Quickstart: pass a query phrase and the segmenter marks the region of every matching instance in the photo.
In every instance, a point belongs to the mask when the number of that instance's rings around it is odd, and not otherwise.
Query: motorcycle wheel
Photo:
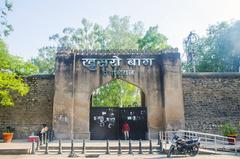
[[[173,153],[175,145],[174,147],[172,144],[168,152],[167,157],[170,158],[172,153]]]
[[[192,149],[189,154],[191,156],[196,156],[197,155],[199,150],[199,146],[197,145],[193,145]]]

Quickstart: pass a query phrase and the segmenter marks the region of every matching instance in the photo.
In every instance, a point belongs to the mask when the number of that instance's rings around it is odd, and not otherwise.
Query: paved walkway
[[[100,155],[99,157],[95,157],[91,156],[87,157],[83,156],[75,157],[78,158],[87,158],[104,159],[162,159],[160,158],[165,159],[167,158],[166,155],[120,155],[122,156],[114,155]],[[71,159],[66,155],[0,155],[0,159]],[[198,155],[193,158],[195,159],[239,159],[240,157],[240,156],[222,155]],[[174,156],[171,158],[177,159],[181,159],[186,158],[190,159],[193,157],[187,156]]]
[[[25,142],[23,143],[0,143],[0,155],[3,154],[29,154],[31,151],[31,143]],[[1,156],[0,158],[1,159]]]
[[[110,159],[142,159],[146,158],[147,159],[151,159],[166,158],[166,155],[161,155],[157,154],[149,155],[148,154],[140,155],[137,154],[131,155],[124,154],[120,156],[112,154],[113,155],[101,155],[97,157],[91,156],[85,156],[81,155],[76,158],[89,158]],[[0,155],[0,159],[51,159],[62,159],[69,158],[68,153],[63,155],[51,154],[47,155],[39,153],[36,155]],[[11,148],[27,148],[31,149],[31,143],[27,142],[25,141],[27,140],[16,140],[9,144],[4,143],[0,143],[0,149],[2,148],[6,149]],[[231,155],[233,154],[226,155],[226,152],[225,154],[219,155],[208,155],[200,154],[193,158],[196,159],[233,159],[237,158],[240,159],[240,153],[239,156]],[[92,141],[86,140],[86,145],[91,147],[91,146],[95,145],[96,146],[105,145],[107,141]],[[64,141],[64,139],[62,142],[63,146],[70,146],[70,141],[68,140]],[[82,142],[82,140],[75,140],[74,145],[77,146],[81,146]],[[113,146],[117,146],[118,141],[110,141],[110,145]],[[55,141],[50,143],[50,145],[58,146],[58,142],[56,139]],[[173,156],[173,158],[191,158],[188,156]],[[122,141],[122,146],[124,145],[128,146],[128,141]],[[150,141],[143,141],[142,145],[148,145]],[[134,145],[138,145],[138,141],[132,141]],[[156,144],[158,140],[153,140],[153,143]]]
[[[31,144],[33,144],[29,142],[25,142],[23,143],[0,143],[0,149],[11,149],[26,148],[31,148]]]

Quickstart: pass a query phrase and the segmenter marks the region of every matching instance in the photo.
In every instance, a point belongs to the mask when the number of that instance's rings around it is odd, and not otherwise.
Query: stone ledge
[[[240,78],[240,73],[238,72],[199,72],[197,73],[183,73],[182,76],[184,78]]]
[[[76,55],[109,55],[132,55],[130,54],[137,55],[142,55],[140,54],[151,55],[163,54],[170,53],[177,53],[178,51],[178,49],[176,48],[168,48],[170,49],[154,50],[130,50],[132,49],[128,50],[75,50],[59,49],[57,54],[57,58],[59,56],[68,56],[73,54],[76,53]]]
[[[9,155],[7,154],[15,155],[26,154],[30,154],[31,152],[31,143],[0,143],[0,155]]]
[[[53,74],[38,74],[29,76],[25,77],[27,78],[31,78],[44,79],[54,79],[55,75]]]

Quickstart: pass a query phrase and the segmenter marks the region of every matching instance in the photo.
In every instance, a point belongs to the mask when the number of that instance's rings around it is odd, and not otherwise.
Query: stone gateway
[[[114,80],[119,79],[133,84],[139,88],[144,95],[141,101],[141,107],[136,108],[139,113],[135,113],[135,116],[141,114],[141,110],[144,110],[143,130],[147,132],[147,137],[156,137],[156,132],[160,130],[168,130],[182,128],[189,130],[211,133],[221,134],[220,128],[223,123],[229,122],[238,129],[238,133],[240,133],[240,73],[185,73],[181,74],[179,54],[176,50],[154,53],[140,53],[136,52],[122,53],[85,52],[59,53],[56,59],[56,75],[40,75],[30,76],[25,78],[30,87],[30,92],[24,97],[15,94],[14,98],[15,106],[11,107],[0,107],[0,133],[2,133],[8,125],[15,128],[14,138],[26,139],[33,132],[37,133],[41,128],[41,124],[46,123],[50,129],[54,129],[57,138],[90,138],[96,130],[91,120],[94,119],[94,111],[91,115],[91,96],[94,91],[101,86]],[[132,111],[122,109],[117,110],[121,114],[121,118],[114,118],[120,121],[123,117],[127,118]],[[105,132],[92,138],[100,138],[106,136]],[[108,108],[104,113],[112,115]]]
[[[144,102],[147,112],[147,136],[156,136],[156,134],[159,130],[184,128],[185,124],[184,115],[182,82],[182,77],[180,65],[180,54],[175,49],[156,52],[105,52],[107,53],[101,52],[58,52],[56,59],[55,82],[55,91],[53,109],[53,130],[54,128],[56,138],[68,139],[75,138],[79,139],[84,138],[89,139],[91,135],[90,126],[90,118],[91,96],[92,92],[99,87],[115,79],[120,79],[128,82],[140,88],[143,92],[145,96]]]

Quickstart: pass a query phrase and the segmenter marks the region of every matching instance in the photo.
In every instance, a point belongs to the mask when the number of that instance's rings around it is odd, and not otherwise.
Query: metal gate
[[[120,108],[119,111],[119,125],[122,125],[120,126],[122,129],[123,122],[126,121],[127,121],[130,127],[130,131],[129,133],[130,139],[136,140],[141,139],[146,139],[147,129],[147,112],[146,107],[136,107],[132,108]],[[123,133],[120,133],[119,137],[121,138],[119,139],[124,139]]]
[[[134,140],[141,139],[146,139],[147,129],[147,112],[146,107],[123,108],[118,108],[100,107],[91,107],[90,114],[90,139],[97,140],[101,140],[110,139],[108,140],[124,139],[124,137],[122,131],[122,126],[125,120],[126,121],[127,121],[130,127],[130,134],[129,132],[130,139]]]

